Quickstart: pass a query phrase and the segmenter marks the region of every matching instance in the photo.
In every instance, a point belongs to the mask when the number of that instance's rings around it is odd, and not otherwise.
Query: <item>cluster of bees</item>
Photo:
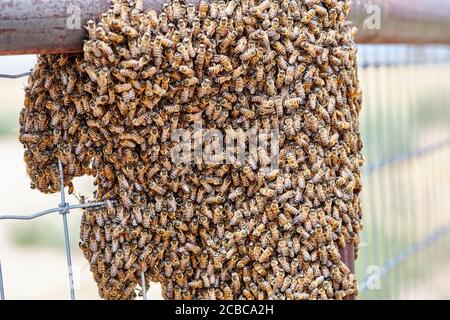
[[[61,187],[58,174],[58,158],[61,162],[64,169],[65,183],[73,192],[72,177],[92,174],[91,161],[94,150],[94,143],[90,135],[92,133],[82,116],[89,107],[89,97],[84,92],[83,78],[81,72],[82,55],[71,55],[43,55],[38,57],[38,61],[29,78],[25,91],[24,107],[21,111],[19,116],[20,130],[19,140],[25,146],[24,159],[26,163],[27,172],[31,179],[31,188],[35,188],[45,193],[51,193],[59,191]]]
[[[361,209],[358,195],[361,189],[360,168],[363,162],[358,124],[361,95],[356,73],[356,49],[353,39],[354,31],[346,20],[350,7],[350,0],[226,0],[201,1],[197,7],[182,0],[168,0],[160,13],[143,10],[143,1],[114,0],[109,11],[86,25],[88,39],[84,45],[84,54],[40,56],[26,88],[25,106],[20,116],[20,140],[26,148],[25,159],[33,187],[43,192],[55,192],[61,189],[57,174],[57,160],[62,161],[66,185],[72,190],[71,178],[84,175],[95,175],[95,200],[107,200],[105,208],[85,210],[80,231],[80,246],[90,265],[101,296],[106,299],[131,299],[136,296],[143,271],[148,286],[150,281],[160,282],[165,299],[342,299],[357,293],[356,278],[340,258],[339,251],[352,241],[357,249],[361,227]],[[199,120],[204,128],[219,129],[238,128],[279,131],[279,169],[270,169],[257,163],[175,165],[169,155],[174,143],[169,137],[177,129],[191,130]]]

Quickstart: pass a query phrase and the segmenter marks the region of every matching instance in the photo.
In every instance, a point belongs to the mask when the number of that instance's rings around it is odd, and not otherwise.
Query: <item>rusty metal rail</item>
[[[349,18],[359,30],[356,39],[359,44],[450,44],[450,0],[353,0],[354,3]],[[379,26],[376,20],[379,18]]]
[[[0,55],[76,52],[82,52],[82,43],[85,36],[84,24],[87,20],[98,16],[108,8],[110,0],[75,0],[71,1],[51,0],[0,0]],[[450,44],[450,0],[354,0],[349,18],[359,30],[356,41],[360,43],[401,43],[418,44],[431,43]],[[165,0],[144,0],[145,7],[160,10]],[[197,5],[201,0],[187,0]]]

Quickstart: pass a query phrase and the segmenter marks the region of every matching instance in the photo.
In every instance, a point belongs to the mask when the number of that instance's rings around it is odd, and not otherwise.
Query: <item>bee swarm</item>
[[[20,115],[20,140],[26,149],[24,157],[33,188],[48,193],[60,190],[56,160],[63,163],[65,183],[72,192],[72,177],[95,175],[95,200],[108,200],[105,208],[85,210],[82,218],[80,246],[90,265],[101,296],[106,299],[131,299],[135,297],[141,273],[145,271],[147,286],[150,281],[160,281],[165,299],[341,299],[358,292],[355,277],[340,259],[339,250],[350,242],[359,243],[361,209],[358,195],[361,189],[360,168],[362,161],[358,118],[361,96],[356,70],[356,48],[353,40],[354,32],[346,20],[350,6],[349,0],[241,0],[202,2],[196,7],[181,0],[169,0],[159,14],[152,10],[144,12],[142,1],[114,0],[109,11],[86,25],[88,37],[82,54],[40,56],[26,88],[25,106]],[[194,123],[199,121],[205,129],[254,128],[264,131],[279,130],[279,169],[267,170],[261,162],[175,165],[170,157],[171,135],[176,129],[194,130]]]

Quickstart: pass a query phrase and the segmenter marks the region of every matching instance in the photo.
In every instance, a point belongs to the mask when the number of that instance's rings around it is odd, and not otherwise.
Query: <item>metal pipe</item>
[[[83,41],[86,37],[86,32],[84,26],[87,20],[98,18],[101,13],[107,11],[111,2],[110,0],[39,0],[26,0],[20,1],[0,0],[0,55],[29,54],[44,54],[81,52]],[[145,8],[153,8],[160,10],[166,0],[144,0]],[[197,5],[201,0],[188,0]]]
[[[378,44],[382,43],[387,44],[401,43],[406,44],[450,44],[450,0],[353,0],[354,3],[349,15],[349,19],[359,29],[356,38],[357,43],[364,44]]]
[[[84,26],[87,20],[97,17],[108,8],[110,0],[73,0],[69,1],[53,0],[24,0],[20,1],[0,0],[0,55],[81,52],[83,40],[86,36]],[[404,43],[423,44],[427,43],[444,44],[450,44],[450,0],[355,0],[348,19],[359,29],[356,39],[358,43]],[[144,0],[145,8],[161,9],[165,0]],[[187,0],[197,5],[201,0]]]

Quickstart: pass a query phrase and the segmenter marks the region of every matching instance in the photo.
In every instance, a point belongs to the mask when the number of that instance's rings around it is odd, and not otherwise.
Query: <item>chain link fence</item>
[[[432,296],[436,282],[436,272],[446,274],[445,266],[450,267],[450,211],[450,170],[449,165],[450,155],[450,48],[443,46],[432,47],[424,46],[382,46],[362,45],[359,52],[360,78],[363,88],[364,100],[360,127],[363,138],[366,164],[363,170],[364,187],[362,196],[364,213],[364,226],[358,258],[356,262],[357,275],[360,281],[360,299],[382,299],[411,298]],[[67,263],[70,297],[75,299],[67,217],[70,210],[102,207],[105,203],[99,202],[72,205],[67,202],[63,188],[60,197],[60,204],[56,207],[29,215],[0,215],[0,220],[30,220],[58,212],[62,216]],[[0,298],[4,299],[2,275],[0,264]],[[4,78],[18,78],[29,73],[14,75],[0,75]],[[144,277],[142,273],[143,298],[147,300]],[[62,165],[58,163],[61,185],[63,185]]]

